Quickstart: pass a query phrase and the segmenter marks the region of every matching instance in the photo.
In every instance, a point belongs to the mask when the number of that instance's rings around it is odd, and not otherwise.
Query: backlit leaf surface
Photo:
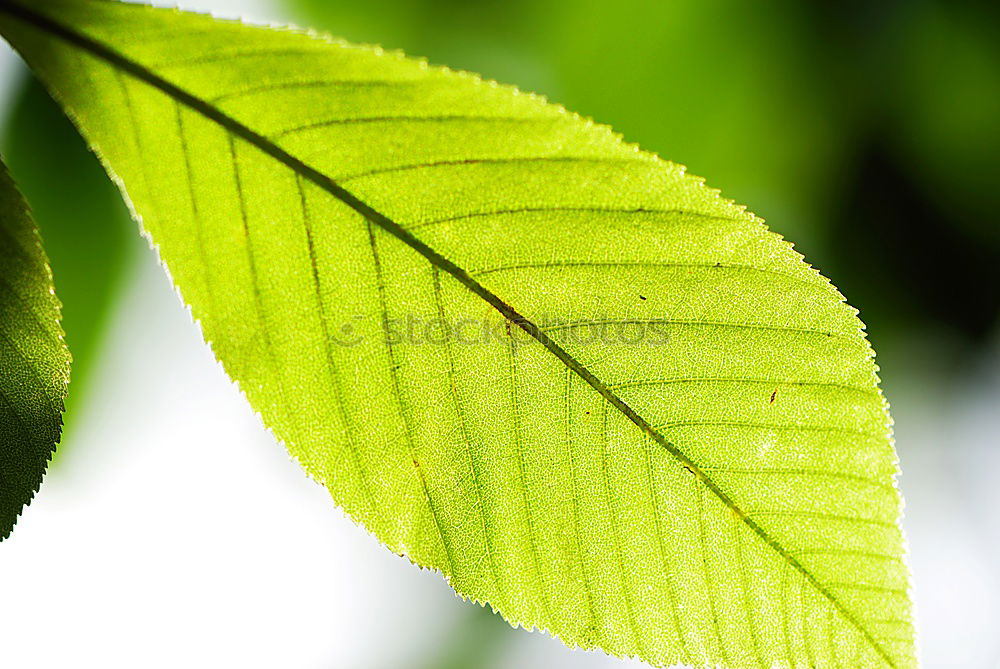
[[[37,8],[0,4],[0,28],[62,103],[122,185],[216,354],[276,435],[352,517],[418,564],[440,569],[459,593],[495,606],[511,622],[545,629],[567,642],[664,664],[737,667],[910,667],[916,665],[888,415],[861,323],[834,287],[757,219],[675,165],[625,143],[610,131],[528,94],[400,56],[293,31],[257,28],[197,15],[108,2],[52,0]]]

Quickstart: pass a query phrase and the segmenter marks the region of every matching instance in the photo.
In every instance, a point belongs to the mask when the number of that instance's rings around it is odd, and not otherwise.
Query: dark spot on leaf
[[[600,633],[596,625],[590,622],[580,633],[582,647],[587,648],[593,648],[600,640]]]
[[[647,298],[645,296],[641,295],[639,295],[640,300],[645,301]]]
[[[771,393],[769,403],[772,404],[774,403],[776,399],[777,389],[776,389]]]

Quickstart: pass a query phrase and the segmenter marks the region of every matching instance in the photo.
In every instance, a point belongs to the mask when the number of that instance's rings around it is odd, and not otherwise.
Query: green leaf
[[[26,203],[9,175],[5,164],[0,160],[0,541],[9,536],[19,515],[38,489],[60,434],[65,394],[69,378],[70,357],[60,324],[60,304],[55,295],[51,272],[39,235]]]
[[[834,287],[759,220],[675,166],[624,142],[610,131],[528,94],[393,54],[293,31],[256,28],[187,13],[108,2],[62,0],[38,8],[0,3],[0,29],[57,97],[119,180],[219,359],[278,437],[347,512],[393,549],[442,572],[459,594],[496,607],[511,623],[543,628],[566,642],[663,665],[913,667],[916,661],[888,415],[862,325]]]
[[[73,439],[73,431],[93,399],[89,393],[95,365],[102,351],[102,339],[116,300],[121,295],[127,274],[143,249],[143,242],[136,238],[134,225],[114,185],[109,182],[100,165],[60,110],[36,80],[27,75],[12,92],[5,127],[0,133],[0,149],[17,181],[19,188],[29,202],[50,262],[59,280],[59,298],[62,305],[60,323],[65,333],[65,342],[73,353],[73,388],[66,399],[62,442],[52,465],[57,467]]]

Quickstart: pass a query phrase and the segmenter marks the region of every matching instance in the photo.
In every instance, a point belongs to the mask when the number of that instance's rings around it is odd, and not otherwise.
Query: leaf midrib
[[[9,0],[0,0],[0,11],[64,40],[121,69],[213,121],[335,197],[364,217],[418,252],[433,265],[446,272],[541,344],[686,468],[735,514],[738,518],[795,569],[855,627],[889,666],[895,669],[896,665],[891,656],[851,611],[776,539],[739,507],[734,500],[711,479],[706,472],[627,404],[611,389],[530,320],[472,277],[469,273],[416,237],[402,226],[367,204],[325,175],[207,101],[186,91],[113,48],[40,13]]]

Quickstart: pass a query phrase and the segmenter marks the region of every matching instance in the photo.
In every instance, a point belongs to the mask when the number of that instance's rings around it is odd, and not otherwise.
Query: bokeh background
[[[377,43],[533,90],[620,130],[627,138],[678,162],[762,216],[840,287],[868,325],[896,423],[922,657],[926,668],[1000,668],[1000,507],[995,496],[1000,470],[1000,4],[898,0],[840,2],[703,0],[183,0],[181,6],[249,20],[314,26],[350,40]],[[0,50],[0,147],[36,212],[52,263],[75,363],[63,442],[40,494],[0,552],[0,630],[4,666],[384,668],[456,669],[641,666],[631,662],[566,648],[541,634],[514,632],[494,614],[458,599],[437,574],[413,568],[352,524],[276,445],[210,354],[98,164],[8,48]]]

